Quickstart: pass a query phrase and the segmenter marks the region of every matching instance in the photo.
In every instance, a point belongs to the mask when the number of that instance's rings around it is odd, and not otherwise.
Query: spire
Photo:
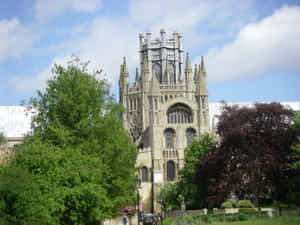
[[[187,52],[186,60],[186,64],[185,71],[187,72],[191,72],[192,70],[190,62],[189,53]]]
[[[123,72],[124,74],[128,74],[128,71],[126,63],[126,58],[124,55],[123,60]]]
[[[120,67],[120,78],[123,74],[123,64],[121,64]]]
[[[194,80],[197,80],[197,74],[198,76],[197,69],[197,64],[195,64],[194,75]]]
[[[139,77],[138,68],[136,68],[135,82],[137,84],[139,81]]]
[[[200,83],[202,76],[201,66],[199,63],[198,68],[198,72],[197,81],[199,81]]]
[[[146,52],[144,52],[144,54],[143,67],[142,72],[148,72],[149,74],[149,69],[147,59]]]
[[[160,86],[156,76],[154,72],[152,73],[152,77],[150,85],[150,92],[152,96],[155,96],[160,94]]]
[[[206,72],[205,67],[204,61],[204,57],[202,55],[201,57],[201,70],[202,72]]]
[[[169,82],[169,75],[168,60],[168,56],[166,56],[166,64],[164,77],[164,81],[167,85]]]

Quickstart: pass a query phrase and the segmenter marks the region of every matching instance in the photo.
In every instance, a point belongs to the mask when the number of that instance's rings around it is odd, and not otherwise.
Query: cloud
[[[103,3],[102,0],[36,0],[35,7],[36,19],[39,21],[44,21],[64,13],[66,11],[90,12],[93,12],[103,7]]]
[[[63,65],[65,66],[70,58],[69,56],[62,56],[58,57],[55,57],[50,65],[42,71],[35,76],[31,77],[17,76],[15,76],[8,80],[9,85],[14,87],[14,88],[18,94],[23,94],[32,93],[36,91],[37,90],[42,90],[46,88],[47,82],[53,75],[51,71],[55,63],[59,65]]]
[[[31,28],[20,23],[18,19],[14,18],[10,20],[0,20],[0,62],[10,57],[17,58],[21,56],[32,48],[33,42],[38,38],[38,34],[35,34]]]
[[[206,58],[207,68],[209,76],[212,80],[229,80],[260,75],[266,72],[300,70],[299,57],[300,59],[300,47],[299,43],[300,37],[300,32],[299,28],[300,22],[300,7],[284,6],[274,12],[271,16],[267,17],[256,23],[249,24],[242,28],[234,41],[220,48],[210,49]],[[200,58],[198,58],[194,61],[199,64]]]
[[[144,0],[130,0],[127,14],[120,16],[100,15],[91,21],[85,21],[70,29],[70,33],[74,34],[71,39],[67,39],[62,43],[50,47],[58,52],[57,55],[69,56],[73,53],[77,55],[82,61],[91,60],[90,70],[102,69],[107,75],[107,79],[112,85],[116,87],[118,82],[120,66],[123,56],[127,56],[127,63],[130,74],[130,79],[134,78],[135,67],[139,66],[139,45],[138,34],[149,30],[153,31],[153,38],[157,37],[160,28],[166,28],[168,36],[175,30],[183,33],[185,48],[190,51],[194,51],[205,43],[214,41],[221,36],[218,34],[206,34],[198,27],[210,22],[212,27],[222,24],[225,19],[229,19],[233,20],[237,17],[243,21],[241,14],[246,15],[251,14],[251,0],[245,0],[243,4],[236,3],[234,6],[233,0],[223,0],[212,2],[211,1],[187,0],[184,2],[181,0],[148,1]],[[45,86],[46,76],[46,71],[50,71],[51,65],[49,68],[40,73],[34,78],[26,78],[16,77],[11,82],[12,85],[16,83],[18,78],[22,80],[29,85],[26,88],[16,85],[16,89],[20,92],[31,91]],[[230,3],[231,7],[227,7],[226,12],[220,13],[220,19],[216,13]],[[63,6],[66,0],[64,0],[61,7],[65,10]],[[51,9],[44,9],[49,11],[53,16]],[[51,64],[55,61],[55,58]]]

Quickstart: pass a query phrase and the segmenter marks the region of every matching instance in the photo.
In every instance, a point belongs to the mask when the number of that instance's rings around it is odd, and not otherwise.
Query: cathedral
[[[122,117],[124,126],[129,132],[139,151],[137,162],[141,184],[140,192],[142,203],[142,209],[146,212],[156,211],[158,207],[159,193],[164,183],[176,180],[180,169],[184,167],[184,159],[185,151],[191,140],[199,137],[199,135],[210,131],[209,112],[207,84],[207,75],[203,58],[202,59],[201,65],[196,65],[193,73],[188,53],[186,54],[185,67],[183,65],[183,53],[182,36],[180,33],[174,32],[171,38],[167,38],[165,30],[161,29],[159,38],[152,39],[151,33],[140,34],[139,38],[140,70],[136,69],[135,79],[132,85],[129,84],[129,76],[125,57],[120,71],[119,88],[119,100],[121,105],[126,109]]]

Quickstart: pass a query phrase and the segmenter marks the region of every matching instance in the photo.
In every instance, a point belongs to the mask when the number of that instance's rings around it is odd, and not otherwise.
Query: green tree
[[[102,79],[98,79],[99,73],[91,75],[87,72],[87,63],[80,63],[78,59],[69,62],[66,67],[55,65],[53,70],[54,76],[48,82],[45,91],[38,91],[38,97],[30,100],[31,106],[37,108],[38,112],[32,121],[33,135],[26,137],[8,167],[27,171],[32,178],[32,183],[38,187],[38,199],[42,199],[46,202],[44,212],[50,217],[42,224],[98,224],[107,218],[117,216],[123,206],[133,203],[135,187],[134,183],[135,163],[137,155],[137,150],[127,131],[123,129],[122,124],[118,117],[122,109],[109,94],[109,87],[106,81]],[[10,190],[8,188],[6,193],[0,196],[0,201],[5,202],[4,196],[9,195]],[[6,211],[5,206],[0,216],[5,216]],[[32,220],[37,219],[34,215],[28,219]],[[28,190],[27,195],[35,195]],[[27,224],[31,224],[30,220]]]
[[[188,209],[198,209],[206,206],[205,197],[206,192],[204,187],[200,189],[193,182],[193,177],[196,171],[197,163],[203,159],[208,156],[212,149],[215,145],[215,142],[212,137],[209,133],[204,133],[200,138],[200,140],[195,140],[188,146],[185,157],[185,165],[183,169],[179,171],[180,176],[180,180],[178,184],[180,190],[185,200]]]
[[[174,182],[176,183],[168,183],[164,185],[160,193],[160,199],[162,202],[164,206],[164,210],[167,212],[171,210],[177,209],[180,208],[180,203],[179,198],[180,192],[178,184],[178,182]]]
[[[4,143],[5,139],[5,138],[2,132],[0,132],[0,145]]]
[[[300,138],[298,135],[297,140],[298,141],[291,146],[293,147],[291,147],[294,153],[295,159],[296,160],[293,164],[293,167],[296,169],[300,169]],[[299,135],[300,131],[300,112],[296,112],[293,118],[294,123],[293,127]]]

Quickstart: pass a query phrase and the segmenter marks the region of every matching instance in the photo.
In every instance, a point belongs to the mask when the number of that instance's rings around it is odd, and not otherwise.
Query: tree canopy
[[[229,194],[233,192],[241,199],[252,199],[257,207],[259,203],[259,198],[265,198],[280,199],[287,187],[286,183],[291,170],[290,166],[292,162],[291,151],[290,147],[295,139],[295,134],[291,128],[292,122],[293,111],[283,107],[280,103],[261,104],[257,104],[250,108],[234,106],[224,106],[223,112],[219,118],[219,122],[217,126],[217,132],[221,139],[219,147],[214,150],[208,157],[198,163],[196,173],[194,178],[198,186],[207,185],[208,189],[208,200],[211,206],[220,204]]]
[[[14,224],[32,224],[43,215],[43,224],[98,224],[105,219],[117,216],[122,207],[132,203],[135,197],[134,192],[135,165],[137,154],[137,150],[119,118],[122,108],[116,103],[109,93],[109,87],[105,79],[99,79],[99,72],[91,75],[87,71],[87,64],[75,59],[66,66],[55,65],[53,70],[54,76],[48,82],[45,91],[38,91],[38,97],[30,100],[31,106],[39,109],[32,121],[33,134],[26,137],[9,165],[2,171],[0,180],[4,180],[11,174],[15,174],[15,182],[0,185],[0,217],[8,223],[14,219]],[[12,213],[11,207],[15,208],[19,207],[16,198],[28,203],[22,206],[27,213],[23,217]],[[26,183],[26,195],[21,193],[22,189],[18,186],[26,179],[32,182]],[[41,205],[41,213],[35,213]],[[12,198],[5,198],[12,195]]]
[[[206,207],[206,201],[205,197],[206,191],[202,186],[200,190],[193,182],[193,177],[196,171],[197,163],[202,160],[209,155],[216,144],[212,137],[209,133],[204,133],[206,134],[201,135],[199,140],[193,140],[191,144],[187,148],[184,160],[185,163],[184,168],[181,169],[179,173],[180,178],[178,184],[181,193],[185,200],[188,209],[197,209],[201,208]]]

